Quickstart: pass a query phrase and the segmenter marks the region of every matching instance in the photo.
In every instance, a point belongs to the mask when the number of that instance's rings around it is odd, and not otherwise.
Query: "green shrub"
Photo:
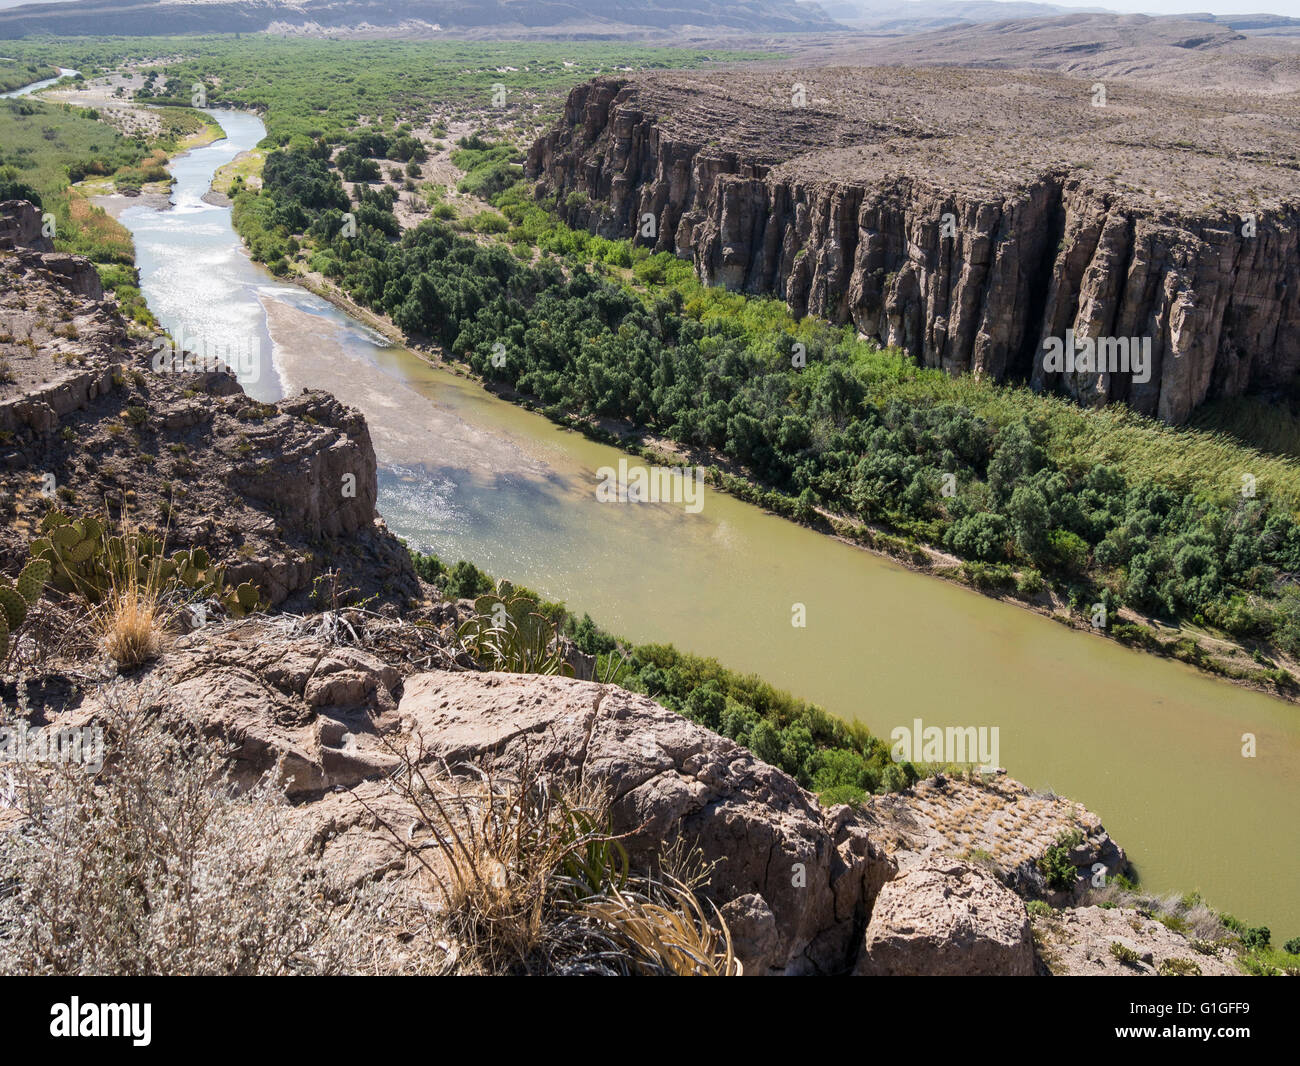
[[[1243,948],[1249,952],[1268,948],[1272,934],[1268,927],[1252,927],[1231,915],[1223,914],[1222,918],[1224,925],[1236,935]]]
[[[448,599],[460,599],[473,598],[491,591],[493,587],[493,581],[470,562],[462,560],[456,563],[448,573],[445,585],[442,590]]]
[[[1139,964],[1140,958],[1136,951],[1118,942],[1111,942],[1109,949],[1111,956],[1124,965],[1135,966]]]
[[[1082,833],[1076,830],[1059,834],[1055,843],[1048,848],[1037,864],[1040,870],[1044,875],[1049,887],[1056,890],[1071,890],[1077,882],[1078,876],[1077,868],[1070,860],[1070,851],[1084,839]]]

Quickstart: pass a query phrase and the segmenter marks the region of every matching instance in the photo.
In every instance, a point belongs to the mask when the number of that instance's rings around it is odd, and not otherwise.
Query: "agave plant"
[[[535,610],[535,603],[527,597],[516,594],[509,582],[500,582],[497,592],[480,596],[474,602],[476,612],[459,627],[457,635],[468,652],[485,670],[574,677],[573,667],[567,662],[557,625]]]

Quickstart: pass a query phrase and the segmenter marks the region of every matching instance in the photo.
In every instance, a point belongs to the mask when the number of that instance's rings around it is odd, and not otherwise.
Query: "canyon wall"
[[[657,249],[693,259],[701,280],[743,292],[779,295],[793,310],[844,322],[929,366],[1059,390],[1088,405],[1122,401],[1168,422],[1181,423],[1206,399],[1284,387],[1300,367],[1300,200],[1254,211],[1254,236],[1242,215],[1167,209],[1103,185],[1087,170],[1023,158],[1002,181],[953,179],[949,170],[902,164],[911,143],[932,153],[937,131],[860,120],[858,140],[888,145],[899,165],[864,156],[861,178],[844,150],[855,142],[854,115],[826,106],[821,115],[788,119],[765,99],[740,118],[734,97],[706,101],[713,123],[681,120],[684,93],[698,110],[711,87],[607,78],[580,85],[570,93],[562,119],[531,147],[525,173],[555,197],[568,223],[611,237],[638,237]],[[1094,369],[1058,372],[1044,366],[1043,341],[1069,331],[1079,338],[1150,338],[1150,375]],[[946,164],[957,171],[978,135],[954,141],[940,128],[938,137],[953,144]],[[759,127],[729,138],[733,120]],[[761,136],[763,108],[771,113],[770,138]]]

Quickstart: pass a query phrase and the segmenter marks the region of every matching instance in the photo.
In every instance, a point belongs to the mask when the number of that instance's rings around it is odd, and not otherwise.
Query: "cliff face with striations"
[[[778,295],[797,313],[824,315],[907,352],[927,366],[1023,381],[1094,404],[1118,401],[1177,424],[1206,399],[1285,386],[1300,367],[1300,178],[1293,166],[1296,136],[1282,114],[1255,100],[1204,119],[1205,101],[1113,86],[1105,107],[1095,107],[1087,84],[1051,75],[881,69],[594,80],[572,90],[563,117],[529,152],[527,174],[556,197],[568,222],[614,238],[653,230],[646,243],[693,259],[701,280],[737,290]],[[1059,370],[1044,360],[1045,340],[1083,337],[1150,339],[1146,371],[1114,362]]]

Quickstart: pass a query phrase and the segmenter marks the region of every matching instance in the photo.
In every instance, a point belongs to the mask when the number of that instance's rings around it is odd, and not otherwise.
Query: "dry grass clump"
[[[673,848],[662,857],[664,873],[632,872],[624,845],[610,830],[608,797],[598,787],[550,777],[527,766],[516,778],[501,778],[473,767],[458,776],[444,765],[436,775],[425,775],[423,753],[400,752],[404,764],[392,784],[418,816],[404,832],[371,811],[398,846],[423,867],[437,887],[444,904],[442,920],[462,951],[458,964],[465,971],[504,974],[591,974],[740,975],[725,922],[710,902],[708,914],[695,892],[709,874],[696,855]]]
[[[344,889],[311,859],[300,836],[290,827],[286,801],[268,783],[238,796],[223,782],[221,753],[195,726],[179,734],[165,733],[147,719],[151,695],[116,684],[103,691],[106,763],[99,775],[75,763],[9,768],[0,784],[0,805],[17,809],[18,821],[0,840],[0,973],[64,975],[264,975],[374,972],[393,968],[384,916],[397,906],[392,889],[379,885],[357,893]]]
[[[93,608],[90,614],[92,626],[102,641],[105,651],[122,667],[130,669],[143,664],[157,654],[162,626],[162,590],[154,572],[142,575],[137,550],[130,549],[122,574],[114,572],[111,586],[104,600]]]
[[[1233,935],[1219,913],[1210,907],[1198,893],[1156,895],[1133,889],[1112,882],[1101,888],[1090,889],[1081,906],[1109,904],[1119,908],[1135,909],[1190,939],[1213,943],[1227,943]]]
[[[728,928],[715,910],[714,916],[719,928],[714,928],[695,893],[686,885],[672,877],[648,882],[647,895],[638,896],[613,889],[605,897],[586,901],[586,914],[605,923],[614,939],[626,949],[631,966],[638,974],[693,976],[740,976],[741,967],[733,952]]]

